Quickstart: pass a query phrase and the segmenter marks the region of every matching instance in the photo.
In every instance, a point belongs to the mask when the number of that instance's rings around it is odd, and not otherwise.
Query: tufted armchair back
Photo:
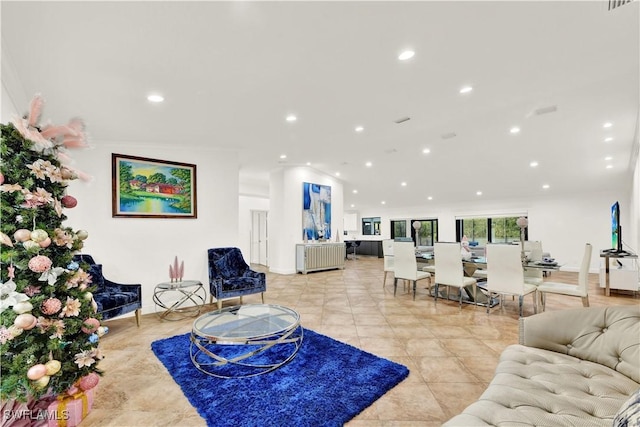
[[[635,306],[588,308],[541,313],[535,316],[520,319],[520,344],[530,347],[545,349],[601,364],[617,371],[636,382],[640,382],[640,306]]]
[[[265,273],[253,271],[245,261],[239,248],[235,247],[208,248],[209,282],[211,301],[216,297],[219,310],[223,299],[238,297],[242,298],[243,295],[258,293],[264,293],[266,290],[266,277]],[[264,303],[264,294],[262,298]]]

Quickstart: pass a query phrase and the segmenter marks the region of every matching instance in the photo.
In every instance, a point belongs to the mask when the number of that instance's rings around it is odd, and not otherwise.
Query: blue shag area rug
[[[232,379],[223,379],[207,375],[195,368],[190,359],[190,334],[184,334],[153,342],[151,346],[158,359],[163,363],[190,402],[210,426],[340,426],[354,417],[409,375],[407,367],[373,355],[305,328],[302,345],[297,354],[290,362],[275,370],[265,374],[246,378]],[[291,352],[285,345],[273,346],[274,351]]]

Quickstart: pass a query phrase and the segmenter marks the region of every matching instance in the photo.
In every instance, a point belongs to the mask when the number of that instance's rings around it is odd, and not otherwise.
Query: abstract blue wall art
[[[331,237],[331,187],[329,186],[303,182],[303,240],[329,240]]]

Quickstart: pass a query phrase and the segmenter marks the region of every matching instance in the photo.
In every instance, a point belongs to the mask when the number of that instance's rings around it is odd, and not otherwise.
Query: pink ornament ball
[[[83,323],[81,329],[84,333],[88,334],[92,334],[97,331],[97,330],[100,326],[100,321],[94,318],[87,318]]]
[[[41,248],[45,248],[51,245],[52,242],[50,238],[48,236],[46,239],[40,242],[38,242],[38,244]]]
[[[42,302],[41,309],[42,313],[46,315],[52,315],[58,312],[62,308],[62,304],[60,300],[56,298],[50,298]]]
[[[25,242],[31,239],[31,231],[27,229],[18,229],[14,234],[14,239],[18,242]]]
[[[66,195],[62,197],[61,201],[62,205],[66,208],[74,208],[77,204],[77,200],[74,196]]]
[[[28,266],[30,270],[37,273],[41,273],[49,270],[52,265],[52,261],[46,256],[42,255],[38,255],[30,259],[28,263]]]
[[[4,183],[5,179],[4,175],[0,172],[0,185],[2,185]]]
[[[93,372],[81,378],[80,382],[79,383],[79,388],[84,391],[85,391],[89,390],[93,388],[98,384],[99,380],[99,375],[94,372]]]
[[[31,380],[38,380],[46,375],[46,366],[42,364],[38,364],[33,366],[27,371],[27,377]]]

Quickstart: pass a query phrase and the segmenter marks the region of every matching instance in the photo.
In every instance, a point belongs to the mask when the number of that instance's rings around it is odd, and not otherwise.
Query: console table
[[[610,278],[611,273],[610,268],[610,259],[629,260],[638,260],[638,254],[632,254],[627,252],[621,253],[613,252],[609,252],[606,250],[602,250],[599,257],[604,258],[605,267],[604,268],[604,278],[605,296],[610,296],[610,291],[611,287]],[[631,290],[638,291],[638,286],[637,267],[633,270],[628,270],[631,280],[634,284],[632,289],[628,289]],[[635,271],[635,279],[634,281],[633,274]]]

